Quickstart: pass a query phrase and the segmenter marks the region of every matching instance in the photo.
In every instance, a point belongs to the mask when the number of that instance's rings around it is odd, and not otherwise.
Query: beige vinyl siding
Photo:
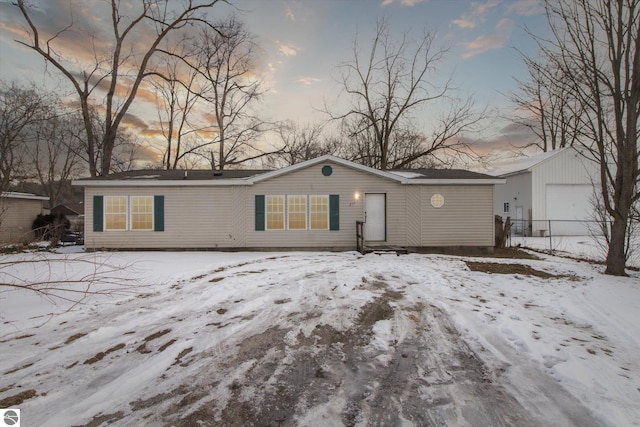
[[[406,237],[407,241],[406,245],[410,247],[417,247],[422,246],[422,232],[421,234],[422,224],[421,218],[422,212],[422,205],[421,200],[424,196],[423,194],[424,187],[416,185],[407,186],[406,192],[407,196],[406,204],[407,208],[406,216],[407,224]]]
[[[34,200],[3,197],[0,200],[0,242],[5,243],[9,243],[28,242],[33,240],[34,236],[31,230],[32,225],[38,214],[43,214],[43,204],[42,200]]]
[[[421,246],[431,247],[452,246],[479,246],[492,247],[494,243],[493,198],[493,186],[464,186],[449,185],[445,186],[425,186],[421,188],[421,207],[422,211]],[[430,200],[433,194],[441,194],[444,198],[444,205],[440,208],[432,208]]]
[[[234,246],[233,225],[234,215],[232,211],[232,187],[161,187],[157,188],[145,187],[102,188],[88,187],[85,191],[86,218],[85,237],[85,244],[89,249],[110,248],[210,248]],[[145,196],[164,195],[164,231],[133,230],[93,232],[93,195],[110,196]]]
[[[130,248],[253,248],[276,249],[281,248],[356,249],[356,221],[364,221],[364,201],[366,193],[386,194],[386,241],[380,244],[415,247],[426,246],[493,246],[493,185],[438,185],[406,184],[331,162],[317,164],[245,186],[232,186],[162,187],[160,181],[158,187],[86,187],[85,196],[87,225],[85,242],[88,249],[113,248],[125,249]],[[255,195],[299,196],[320,195],[339,195],[339,230],[255,230]],[[93,195],[110,196],[164,196],[164,231],[114,231],[92,232]],[[445,202],[443,208],[435,209],[430,205],[430,198],[435,192],[443,195]],[[328,163],[334,171],[330,176],[324,176],[321,171]]]
[[[247,231],[254,228],[254,211],[248,210],[247,205],[248,199],[254,196],[249,196],[248,187],[242,186],[234,186],[232,189],[232,201],[233,217],[231,218],[232,224],[231,228],[232,238],[231,246],[238,248],[247,247]]]
[[[247,246],[252,247],[264,247],[280,248],[294,247],[343,248],[356,248],[356,221],[364,219],[364,193],[385,193],[387,200],[387,244],[404,245],[406,240],[406,223],[405,186],[394,181],[332,163],[318,164],[271,179],[260,182],[248,188],[249,195],[246,200],[246,210],[251,213],[251,222],[255,211],[255,195],[340,195],[340,230],[276,230],[256,231],[253,222],[247,227]],[[324,176],[321,171],[326,164],[330,164],[334,172],[329,176]],[[355,199],[355,192],[360,194],[359,201]]]

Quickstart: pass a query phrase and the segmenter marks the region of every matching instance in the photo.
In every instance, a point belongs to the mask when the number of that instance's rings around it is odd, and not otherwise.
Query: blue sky
[[[508,103],[502,94],[514,89],[514,77],[521,76],[525,70],[514,48],[535,52],[535,44],[524,31],[525,25],[538,32],[544,29],[545,20],[538,0],[487,0],[478,2],[461,0],[386,0],[302,0],[296,1],[274,0],[245,0],[237,3],[241,7],[251,11],[245,15],[246,22],[259,36],[266,53],[266,60],[272,71],[269,75],[274,93],[273,98],[289,104],[290,115],[307,116],[315,108],[320,108],[324,99],[331,101],[338,91],[336,65],[352,58],[352,44],[357,34],[364,46],[370,39],[379,18],[387,19],[393,33],[400,35],[407,30],[412,37],[420,37],[425,29],[437,33],[437,44],[450,49],[440,69],[440,76],[443,80],[453,74],[455,84],[461,93],[474,94],[479,101],[493,107],[506,107]]]
[[[494,146],[519,137],[507,133],[505,121],[498,119],[513,109],[504,95],[514,90],[516,77],[522,78],[525,70],[515,48],[530,53],[535,52],[535,45],[525,30],[525,26],[537,34],[544,34],[546,26],[540,0],[232,0],[238,15],[256,36],[262,51],[257,72],[263,80],[267,92],[260,107],[263,117],[272,121],[289,119],[300,122],[313,122],[327,118],[320,112],[325,102],[330,106],[340,102],[337,65],[353,59],[352,47],[356,34],[363,46],[367,46],[379,19],[387,19],[392,35],[399,37],[406,31],[410,38],[418,38],[425,30],[437,34],[436,45],[450,49],[440,66],[436,78],[445,79],[452,75],[460,96],[473,95],[480,106],[486,106],[493,111],[496,118],[482,135],[475,137],[489,140],[487,144]],[[6,1],[0,1],[0,78],[8,80],[29,78],[39,84],[56,85],[54,75],[45,78],[43,62],[35,55],[13,41],[19,33],[20,18]],[[97,19],[91,16],[91,4],[97,4],[98,0],[75,2],[75,20],[85,19],[88,26]],[[50,0],[45,6],[52,22],[56,21],[56,10],[52,7],[54,2],[60,2],[64,9],[70,0]],[[437,112],[438,105],[433,105],[416,119],[428,123],[429,115]],[[214,16],[221,17],[233,8],[225,7],[215,9]]]

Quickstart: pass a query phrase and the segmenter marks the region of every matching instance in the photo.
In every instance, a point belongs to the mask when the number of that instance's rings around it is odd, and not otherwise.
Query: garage
[[[595,225],[579,221],[594,221],[593,210],[593,186],[582,184],[547,184],[546,189],[546,207],[548,220],[551,220],[551,233],[554,235],[590,235],[589,226]]]

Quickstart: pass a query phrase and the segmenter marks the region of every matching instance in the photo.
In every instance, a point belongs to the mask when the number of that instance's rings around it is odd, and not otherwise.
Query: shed
[[[593,199],[598,181],[598,169],[595,163],[587,159],[576,148],[568,147],[521,159],[499,167],[489,174],[505,179],[507,183],[496,187],[494,202],[494,213],[504,218],[509,217],[514,221],[513,231],[518,235],[541,236],[550,232],[556,235],[587,235],[596,231]]]
[[[64,215],[69,221],[71,226],[71,230],[77,232],[82,232],[84,229],[84,203],[63,203],[65,204],[60,204],[50,209],[50,213],[53,214]]]
[[[44,204],[49,198],[28,193],[12,192],[3,192],[0,196],[0,243],[23,243],[33,240],[32,224],[38,214],[44,214]]]
[[[244,170],[135,171],[73,181],[85,189],[85,246],[89,249],[279,249],[351,250],[356,247],[356,222],[362,222],[365,243],[370,247],[394,246],[407,248],[460,247],[492,248],[494,243],[493,198],[494,185],[505,180],[479,173],[457,170],[381,171],[328,155],[273,171]]]

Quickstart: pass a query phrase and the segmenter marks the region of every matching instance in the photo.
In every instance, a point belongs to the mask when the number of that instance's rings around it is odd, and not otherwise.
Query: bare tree
[[[201,138],[200,133],[209,131],[210,127],[201,124],[198,119],[200,115],[196,110],[200,98],[197,96],[199,71],[190,66],[189,57],[191,53],[185,42],[178,43],[177,51],[172,52],[165,60],[152,83],[155,90],[158,107],[158,114],[160,130],[166,143],[162,158],[162,167],[168,169],[176,169],[182,159],[196,151],[201,147],[209,144]]]
[[[625,255],[628,245],[629,221],[640,198],[640,173],[638,167],[640,153],[638,147],[640,108],[640,0],[545,0],[547,17],[552,31],[551,39],[537,39],[545,60],[562,72],[563,81],[552,80],[553,84],[563,85],[567,94],[580,108],[577,127],[573,130],[588,156],[600,166],[600,191],[604,208],[611,219],[608,251],[606,259],[606,274],[625,275]]]
[[[226,3],[226,0],[210,0],[206,1],[186,0],[176,9],[171,9],[169,2],[146,0],[141,2],[137,13],[128,16],[125,11],[131,10],[116,0],[110,0],[110,35],[99,36],[94,33],[84,34],[91,42],[94,63],[86,65],[75,54],[64,49],[64,37],[74,29],[73,11],[70,10],[71,21],[66,27],[47,33],[34,17],[35,13],[23,0],[17,0],[14,4],[18,7],[27,24],[27,40],[16,40],[21,44],[33,50],[61,73],[73,86],[84,118],[90,176],[109,174],[118,129],[136,97],[144,79],[153,67],[153,59],[160,54],[163,41],[172,33],[195,24],[212,27],[201,14],[219,3]],[[103,92],[104,100],[100,104],[105,106],[100,111],[104,128],[101,139],[95,134],[91,116],[93,98]],[[99,146],[102,152],[100,165],[94,159],[98,158],[95,152]]]
[[[221,170],[230,165],[237,165],[269,154],[256,150],[255,137],[264,130],[265,124],[252,113],[251,106],[262,97],[260,81],[256,79],[253,69],[256,54],[253,36],[237,18],[231,16],[229,20],[219,23],[220,33],[204,27],[199,42],[199,62],[194,68],[200,71],[203,81],[202,88],[198,94],[211,108],[215,121],[214,126],[215,138],[212,142],[218,145],[217,162],[212,151],[210,151],[212,167]]]
[[[564,75],[564,71],[556,67],[554,63],[541,62],[536,58],[521,54],[528,71],[528,80],[517,80],[518,86],[518,91],[508,96],[517,109],[517,115],[510,119],[516,123],[532,131],[536,138],[533,142],[525,147],[534,146],[544,152],[550,151],[574,145],[579,136],[574,130],[578,128],[579,119],[582,109],[579,103],[567,92],[570,86],[568,76]]]
[[[352,104],[346,112],[333,112],[325,107],[331,118],[342,121],[347,138],[358,141],[363,151],[357,160],[369,166],[385,169],[406,167],[422,157],[447,154],[447,152],[458,153],[468,150],[465,140],[459,137],[466,131],[472,130],[484,116],[484,112],[475,112],[472,100],[452,102],[449,111],[441,115],[439,122],[431,132],[418,131],[424,137],[416,137],[415,115],[422,107],[435,102],[444,103],[452,98],[453,90],[450,78],[441,86],[435,85],[431,79],[447,50],[434,48],[435,35],[427,33],[414,44],[405,35],[397,42],[390,37],[390,31],[385,21],[379,21],[369,50],[363,52],[356,37],[353,47],[353,60],[341,65],[340,83]],[[410,140],[403,140],[403,136],[409,136]]]
[[[40,183],[45,194],[49,198],[50,206],[55,206],[59,203],[60,197],[72,178],[78,174],[80,158],[77,153],[79,149],[75,146],[79,142],[72,137],[71,129],[73,128],[73,116],[58,109],[57,113],[39,122],[38,126],[33,126],[34,143],[27,148],[30,167],[34,170],[34,175]]]
[[[32,139],[31,126],[40,121],[43,116],[42,112],[45,105],[44,97],[35,87],[25,88],[14,82],[9,84],[3,82],[0,86],[0,192],[7,191],[12,180],[25,178],[26,171],[25,158],[26,153],[25,146],[28,139]]]
[[[295,164],[327,154],[335,154],[337,149],[336,142],[326,138],[323,134],[324,125],[320,124],[298,124],[290,120],[278,124],[276,131],[279,141],[280,150],[272,156],[274,161],[273,167],[281,167]]]
[[[68,310],[94,296],[103,295],[107,296],[126,295],[140,291],[141,282],[134,276],[135,264],[119,262],[109,257],[91,254],[71,255],[60,255],[47,252],[39,252],[15,256],[6,256],[0,257],[0,295],[9,291],[21,290],[33,293],[55,304],[64,304]]]
[[[122,172],[131,170],[139,167],[140,155],[143,146],[139,137],[128,130],[122,129],[118,133],[113,151],[111,171],[116,172]]]

